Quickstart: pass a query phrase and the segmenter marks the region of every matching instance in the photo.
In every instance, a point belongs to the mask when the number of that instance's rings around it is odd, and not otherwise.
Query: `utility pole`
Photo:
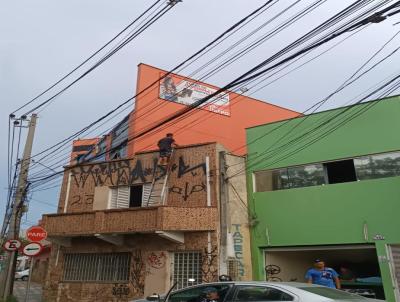
[[[32,114],[30,119],[28,128],[29,128],[24,150],[23,157],[20,163],[20,169],[15,197],[12,207],[12,212],[7,235],[7,239],[18,239],[19,237],[21,219],[24,209],[24,203],[27,191],[27,181],[29,168],[31,159],[30,160],[35,130],[37,116],[36,114]],[[13,289],[17,251],[9,252],[9,256],[6,261],[4,269],[0,274],[0,297],[6,300],[8,296],[12,294]]]
[[[228,252],[228,215],[229,217],[228,208],[228,201],[229,199],[228,194],[227,179],[227,174],[226,155],[226,151],[219,151],[219,167],[220,175],[219,173],[220,193],[220,240],[221,250],[220,259],[220,263],[219,274],[222,275],[222,274],[226,275],[228,272],[227,264]]]

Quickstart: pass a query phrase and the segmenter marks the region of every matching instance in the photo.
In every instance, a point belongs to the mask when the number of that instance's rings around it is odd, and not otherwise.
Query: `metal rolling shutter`
[[[394,272],[393,273],[396,279],[395,281],[397,285],[397,289],[399,292],[400,287],[400,245],[391,245],[390,249],[391,249],[392,258],[393,264],[393,268]],[[396,294],[400,296],[400,292]]]

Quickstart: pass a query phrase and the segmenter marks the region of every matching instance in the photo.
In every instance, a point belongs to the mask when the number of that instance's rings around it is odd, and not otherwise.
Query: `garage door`
[[[305,273],[312,265],[315,259],[321,258],[325,260],[328,266],[335,267],[342,263],[352,260],[357,263],[367,263],[378,270],[379,265],[374,245],[338,245],[336,246],[314,246],[292,247],[268,248],[264,250],[265,256],[265,273],[267,281],[290,281],[305,282]]]
[[[394,277],[394,280],[396,301],[400,301],[400,290],[399,292],[400,286],[400,245],[391,245],[390,247],[391,257],[392,269]]]

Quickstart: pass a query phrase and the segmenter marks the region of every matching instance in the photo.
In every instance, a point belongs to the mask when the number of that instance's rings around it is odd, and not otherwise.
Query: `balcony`
[[[119,235],[138,233],[156,233],[161,235],[170,234],[174,234],[182,237],[183,232],[194,231],[209,231],[216,230],[218,218],[217,213],[217,208],[213,207],[175,207],[162,206],[158,207],[119,209],[75,213],[53,214],[43,215],[43,226],[48,233],[49,238],[54,241],[58,238],[68,238],[82,236],[108,236],[112,235],[114,239]]]

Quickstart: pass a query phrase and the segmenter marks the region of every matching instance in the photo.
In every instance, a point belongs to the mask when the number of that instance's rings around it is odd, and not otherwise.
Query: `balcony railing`
[[[96,211],[75,213],[53,214],[43,215],[43,226],[47,231],[49,236],[68,236],[68,237],[89,235],[101,233],[102,234],[124,234],[140,232],[144,233],[158,231],[200,231],[215,230],[217,227],[217,209],[214,207],[174,207],[163,206],[159,207],[119,209]]]

